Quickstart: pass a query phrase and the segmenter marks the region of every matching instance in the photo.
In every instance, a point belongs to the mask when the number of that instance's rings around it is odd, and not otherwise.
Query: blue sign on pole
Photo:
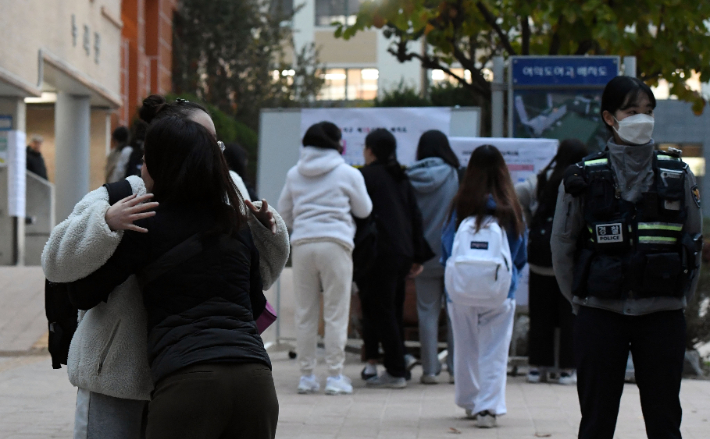
[[[563,86],[590,87],[602,87],[619,74],[619,57],[575,57],[555,56],[537,57],[525,56],[523,57],[513,57],[512,62],[512,77],[513,87]]]

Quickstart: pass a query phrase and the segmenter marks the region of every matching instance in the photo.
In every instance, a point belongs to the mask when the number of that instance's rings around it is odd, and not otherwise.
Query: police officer
[[[685,349],[686,322],[683,311],[697,286],[700,252],[702,247],[700,198],[694,175],[680,157],[680,151],[657,152],[652,137],[656,100],[649,87],[634,77],[617,77],[608,83],[602,95],[601,117],[612,135],[604,152],[589,157],[569,168],[560,188],[554,220],[551,244],[554,271],[563,294],[570,300],[577,315],[574,334],[575,361],[578,373],[578,392],[582,416],[579,439],[613,439],[628,355],[632,353],[648,438],[679,438],[682,413],[679,396]]]

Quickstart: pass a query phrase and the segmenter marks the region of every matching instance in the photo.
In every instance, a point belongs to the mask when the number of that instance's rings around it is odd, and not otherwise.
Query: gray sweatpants
[[[74,439],[139,439],[144,437],[143,418],[148,401],[122,399],[92,392],[88,390],[79,388],[78,390],[75,416]]]
[[[415,280],[417,299],[417,306],[419,326],[419,335],[421,346],[421,358],[423,373],[427,375],[438,375],[441,370],[441,365],[438,359],[438,332],[439,318],[442,307],[445,303],[444,284],[443,276],[428,277],[420,274]],[[447,341],[448,349],[447,365],[449,373],[453,373],[454,368],[453,364],[454,352],[453,333],[451,327],[451,321],[447,314],[447,324],[448,334]]]

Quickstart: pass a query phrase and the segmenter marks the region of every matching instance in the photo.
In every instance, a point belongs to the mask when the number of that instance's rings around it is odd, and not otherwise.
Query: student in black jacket
[[[387,129],[376,129],[366,137],[364,154],[366,165],[362,170],[368,192],[373,204],[372,214],[375,219],[378,231],[377,244],[377,261],[366,279],[359,284],[363,318],[363,336],[368,364],[363,372],[363,377],[371,375],[366,384],[373,387],[401,388],[406,386],[405,352],[402,320],[406,277],[419,275],[423,269],[422,264],[434,256],[424,237],[421,212],[418,207],[413,188],[404,170],[396,159],[396,138]],[[378,355],[378,342],[383,343],[385,372],[377,377],[376,362]]]
[[[229,175],[225,160],[214,136],[199,123],[172,114],[153,121],[148,130],[145,143],[145,162],[141,176],[160,204],[153,217],[135,222],[149,233],[126,231],[115,253],[104,266],[87,277],[72,284],[70,294],[79,309],[88,309],[109,298],[109,293],[133,274],[141,275],[143,270],[170,250],[197,234],[202,249],[198,255],[178,263],[166,272],[143,285],[143,296],[148,315],[148,354],[155,388],[148,410],[146,438],[274,438],[278,416],[278,404],[271,372],[271,364],[253,318],[255,298],[263,297],[258,255],[246,220],[244,204]]]

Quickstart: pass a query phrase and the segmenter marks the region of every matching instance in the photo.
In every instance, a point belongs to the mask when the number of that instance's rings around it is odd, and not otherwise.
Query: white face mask
[[[654,126],[654,119],[652,116],[645,114],[638,114],[623,119],[620,121],[615,118],[613,119],[617,121],[619,127],[614,129],[620,138],[625,142],[636,145],[643,145],[649,143],[652,137]]]

